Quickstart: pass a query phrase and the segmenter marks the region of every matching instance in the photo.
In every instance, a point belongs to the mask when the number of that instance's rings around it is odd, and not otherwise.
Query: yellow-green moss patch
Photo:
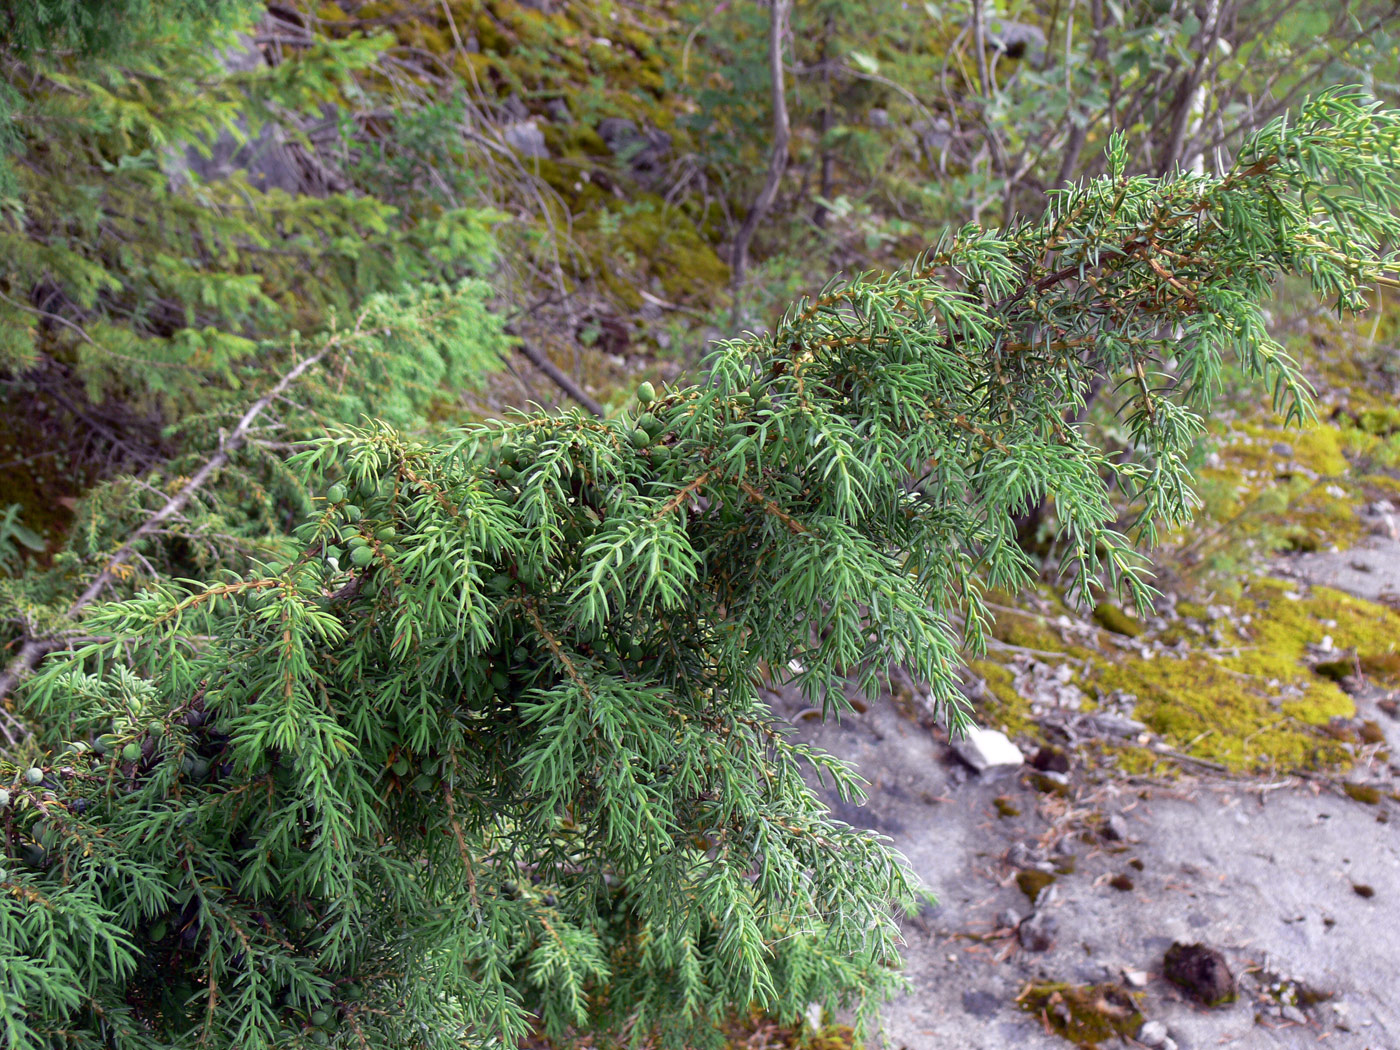
[[[1095,985],[1044,984],[1029,986],[1017,999],[1021,1010],[1036,1016],[1055,1033],[1079,1047],[1091,1050],[1110,1040],[1135,1036],[1144,1021],[1137,998],[1116,985],[1106,984]]]
[[[1092,614],[1093,618],[1100,626],[1113,633],[1133,637],[1139,637],[1144,631],[1142,623],[1117,606],[1106,602],[1101,602],[1095,606]]]
[[[1054,874],[1036,869],[1026,869],[1017,873],[1015,882],[1033,906],[1044,890],[1057,880]]]
[[[1352,783],[1345,783],[1343,787],[1344,792],[1355,801],[1369,805],[1379,805],[1382,796],[1380,790],[1372,786]]]
[[[985,682],[988,696],[978,705],[975,716],[979,723],[1001,726],[1009,736],[1039,736],[1039,731],[1032,714],[1029,702],[1020,697],[1012,685],[1013,675],[1009,668],[991,659],[982,659],[971,663],[969,668]]]

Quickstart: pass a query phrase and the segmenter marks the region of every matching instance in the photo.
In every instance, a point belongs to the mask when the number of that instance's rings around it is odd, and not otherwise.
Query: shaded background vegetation
[[[357,365],[334,390],[338,413],[445,419],[579,397],[593,409],[615,401],[620,380],[637,373],[667,377],[696,364],[710,338],[768,325],[796,292],[819,287],[834,274],[889,268],[966,220],[999,225],[1039,212],[1048,188],[1101,172],[1107,133],[1125,131],[1137,171],[1224,165],[1243,134],[1326,83],[1358,83],[1385,99],[1393,86],[1392,5],[1072,0],[1008,5],[821,0],[777,4],[536,0],[98,5],[54,0],[5,5],[0,379],[7,402],[26,407],[0,420],[1,505],[13,505],[50,548],[92,557],[130,525],[190,458],[205,454],[232,413],[297,357],[297,341],[347,319],[371,297],[490,276],[466,295],[515,337],[484,350],[499,367]],[[226,483],[241,486],[237,519],[204,526],[254,538],[299,498],[264,452],[327,411],[310,394],[240,455]],[[207,546],[171,535],[159,556],[214,557]],[[790,134],[776,155],[773,99],[781,98]],[[768,48],[776,32],[782,63],[776,96]],[[740,238],[748,264],[737,280],[732,266]]]

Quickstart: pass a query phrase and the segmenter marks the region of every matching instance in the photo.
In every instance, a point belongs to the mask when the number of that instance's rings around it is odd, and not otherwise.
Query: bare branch
[[[601,417],[605,415],[603,407],[593,398],[567,373],[561,369],[541,350],[533,344],[523,340],[517,345],[520,352],[570,397],[594,415]]]
[[[792,0],[770,0],[771,12],[769,43],[769,65],[773,128],[773,137],[767,176],[764,186],[750,208],[733,246],[731,258],[732,285],[735,299],[734,311],[737,324],[738,303],[747,268],[749,246],[755,232],[770,210],[787,167],[790,129],[785,93],[785,74],[783,62],[783,46]]]

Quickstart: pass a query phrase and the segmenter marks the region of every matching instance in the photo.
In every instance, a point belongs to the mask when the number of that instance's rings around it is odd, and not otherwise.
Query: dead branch
[[[339,342],[333,338],[318,352],[302,360],[284,375],[271,389],[248,408],[231,431],[221,439],[219,448],[180,490],[133,532],[67,610],[66,617],[72,621],[96,600],[116,577],[119,569],[137,554],[137,544],[158,531],[164,523],[182,512],[196,492],[214,476],[247,441],[250,429],[262,413],[307,371],[325,358]],[[19,680],[31,671],[44,656],[66,644],[63,634],[50,635],[28,639],[0,675],[0,703],[8,698]],[[0,731],[12,747],[28,736],[31,731],[1,707],[5,715]]]

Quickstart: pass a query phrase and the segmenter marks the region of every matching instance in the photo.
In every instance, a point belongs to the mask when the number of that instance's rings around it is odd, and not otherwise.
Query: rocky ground
[[[919,1050],[1149,1046],[1186,1050],[1308,1047],[1318,1043],[1343,1050],[1400,1049],[1400,838],[1393,754],[1400,743],[1395,693],[1355,680],[1356,722],[1378,725],[1386,740],[1358,749],[1356,764],[1344,774],[1235,774],[1185,762],[1185,775],[1152,778],[1104,770],[1083,728],[1065,748],[1039,751],[1022,736],[1026,762],[975,773],[943,735],[886,702],[826,725],[804,719],[795,699],[777,697],[804,737],[854,762],[872,784],[866,805],[832,804],[842,820],[887,834],[940,901],[904,923],[910,993],[889,1006],[884,1017],[890,1046]],[[1378,535],[1352,551],[1291,557],[1275,569],[1295,587],[1329,583],[1375,599],[1400,594],[1400,541]],[[1173,945],[1205,947],[1190,974]],[[1234,1000],[1216,1005],[1200,1002],[1234,993]]]

